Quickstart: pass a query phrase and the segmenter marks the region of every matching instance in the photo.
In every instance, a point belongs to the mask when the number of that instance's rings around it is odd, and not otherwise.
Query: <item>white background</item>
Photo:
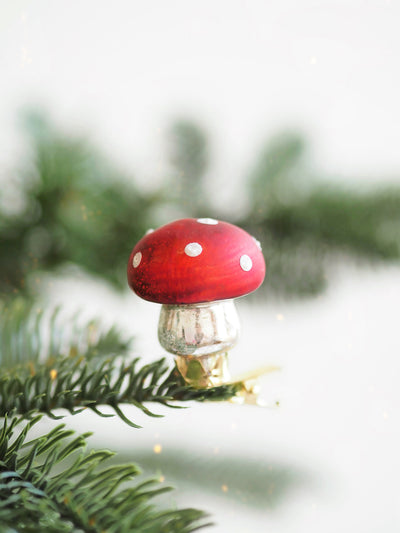
[[[8,148],[16,145],[15,110],[26,104],[42,104],[60,123],[83,128],[120,162],[137,171],[137,178],[145,181],[156,176],[163,161],[161,137],[168,122],[177,116],[188,116],[198,120],[210,131],[214,145],[213,178],[227,184],[237,180],[252,163],[262,145],[271,134],[284,127],[300,128],[310,137],[316,166],[325,174],[346,179],[353,177],[361,180],[393,178],[399,175],[400,111],[398,101],[400,86],[400,33],[398,29],[400,7],[398,2],[387,0],[253,0],[249,2],[233,0],[201,0],[98,1],[4,0],[0,3],[0,140],[3,147],[1,158],[8,158]]]

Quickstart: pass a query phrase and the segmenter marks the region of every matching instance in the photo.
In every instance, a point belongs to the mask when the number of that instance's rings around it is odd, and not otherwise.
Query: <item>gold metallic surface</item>
[[[279,368],[274,366],[265,366],[246,373],[235,378],[231,378],[228,366],[228,352],[223,353],[208,355],[200,357],[190,356],[176,356],[175,360],[177,368],[186,382],[195,388],[208,388],[226,384],[232,384],[236,386],[238,390],[235,396],[230,399],[230,402],[241,405],[244,404],[262,406],[267,406],[260,396],[260,387],[258,382],[258,378],[266,374],[279,370]]]
[[[233,403],[255,405],[262,407],[266,407],[266,404],[260,396],[260,387],[258,382],[258,378],[266,374],[279,370],[279,367],[273,366],[264,366],[241,375],[232,379],[231,383],[240,383],[241,387],[236,394],[230,401]]]
[[[228,367],[227,352],[207,355],[198,357],[194,356],[176,356],[175,360],[177,368],[186,382],[196,388],[209,388],[224,384],[230,381],[230,375]]]

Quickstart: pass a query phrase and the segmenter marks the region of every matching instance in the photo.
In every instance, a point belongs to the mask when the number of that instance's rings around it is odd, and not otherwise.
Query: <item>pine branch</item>
[[[311,183],[310,172],[304,164],[306,148],[303,138],[297,134],[282,134],[269,142],[263,152],[248,183],[250,203],[248,215],[238,223],[261,241],[266,258],[268,274],[263,287],[271,292],[300,296],[318,294],[327,284],[327,266],[334,256],[355,256],[371,261],[400,261],[400,188],[395,186],[383,186],[366,189],[362,191],[332,183]]]
[[[205,185],[205,175],[209,162],[208,136],[195,124],[184,120],[176,122],[170,130],[169,143],[172,175],[155,191],[146,193],[138,189],[132,178],[121,173],[85,140],[66,135],[55,128],[39,113],[31,113],[25,120],[32,145],[32,156],[20,173],[19,193],[23,200],[20,212],[10,213],[0,205],[0,295],[18,292],[28,294],[34,293],[33,274],[39,270],[52,271],[63,265],[74,264],[122,289],[126,284],[126,261],[133,246],[148,228],[178,216],[230,218],[228,213],[218,214]],[[400,196],[399,187],[380,187],[365,193],[322,181],[317,186],[307,159],[307,146],[303,134],[287,133],[270,139],[247,179],[249,206],[247,215],[238,221],[236,212],[231,212],[231,220],[249,231],[262,241],[268,266],[268,274],[265,285],[269,290],[288,295],[314,295],[326,286],[325,260],[330,254],[346,254],[387,261],[398,261],[400,257],[399,228]]]
[[[39,412],[44,413],[53,418],[61,417],[54,410],[64,409],[75,415],[87,408],[101,416],[111,416],[100,411],[103,405],[110,406],[119,417],[134,428],[139,426],[126,417],[122,409],[123,404],[133,405],[150,416],[158,416],[145,407],[144,402],[154,402],[173,407],[170,403],[177,400],[182,401],[225,400],[231,398],[241,385],[237,384],[199,390],[188,387],[175,369],[171,370],[164,359],[140,366],[140,358],[129,361],[126,356],[129,344],[121,338],[114,327],[103,333],[97,321],[91,320],[79,329],[77,320],[65,320],[58,309],[47,315],[40,310],[39,314],[31,304],[19,299],[3,307],[0,330],[0,417],[12,412],[25,416]]]
[[[128,364],[118,358],[106,359],[101,362],[86,360],[79,355],[65,357],[49,362],[19,366],[5,372],[0,371],[0,416],[4,416],[8,413],[14,412],[20,415],[28,416],[33,412],[42,412],[53,418],[62,417],[55,414],[55,409],[64,409],[75,415],[87,408],[101,416],[111,416],[101,412],[101,406],[109,405],[124,422],[133,427],[141,427],[126,417],[122,410],[123,403],[133,405],[148,415],[155,417],[159,416],[148,409],[143,403],[154,402],[173,407],[170,402],[176,401],[205,400],[221,401],[232,398],[240,387],[240,384],[227,385],[208,389],[194,389],[185,385],[178,372],[169,368],[163,359],[139,367],[139,358]]]
[[[63,533],[100,532],[115,533],[135,531],[146,533],[192,532],[204,526],[204,513],[193,509],[159,511],[148,501],[170,489],[157,486],[155,480],[126,486],[139,472],[135,465],[122,465],[98,469],[112,454],[106,451],[83,453],[89,433],[72,439],[73,432],[59,426],[49,433],[27,442],[27,434],[44,413],[52,418],[61,418],[59,408],[74,414],[88,408],[100,416],[113,416],[102,412],[101,405],[110,406],[123,421],[133,427],[140,427],[124,415],[123,404],[133,405],[149,416],[156,416],[144,404],[151,401],[174,407],[170,402],[194,400],[198,401],[228,399],[237,392],[235,384],[200,391],[186,386],[177,370],[169,368],[164,359],[141,366],[139,358],[129,362],[126,352],[128,346],[113,327],[103,334],[96,321],[90,321],[80,330],[77,319],[64,321],[60,310],[38,313],[32,305],[20,300],[3,305],[0,333],[0,415],[6,419],[0,433],[0,524],[12,528],[12,531]],[[25,426],[18,435],[13,436],[25,418]]]
[[[204,523],[205,513],[194,509],[168,510],[159,511],[150,503],[155,497],[172,489],[161,485],[155,480],[132,483],[141,471],[133,464],[102,467],[114,454],[106,450],[85,452],[89,433],[77,436],[61,424],[47,434],[29,441],[27,440],[30,430],[42,417],[37,416],[31,420],[15,435],[17,426],[21,424],[21,419],[14,417],[5,420],[0,435],[0,523],[17,531],[35,533],[42,530],[51,533],[120,533],[138,531],[145,533],[164,533],[175,532],[188,533],[209,525]]]
[[[40,270],[53,271],[62,265],[73,263],[82,267],[93,274],[102,276],[118,288],[126,287],[126,260],[133,246],[151,225],[152,218],[151,211],[155,203],[159,204],[163,198],[156,194],[145,194],[136,187],[132,176],[127,176],[101,154],[85,139],[59,132],[41,112],[32,112],[24,114],[24,125],[32,146],[32,157],[19,166],[18,193],[22,199],[21,208],[17,213],[0,209],[0,293],[11,294],[18,292],[26,294],[31,292],[32,273]]]
[[[104,356],[109,357],[114,354],[121,355],[127,354],[132,340],[124,339],[115,326],[105,329],[98,318],[83,322],[79,319],[79,312],[72,317],[63,315],[60,308],[47,312],[36,306],[30,301],[19,298],[0,303],[0,363],[1,369],[13,367],[24,362],[35,363],[41,361],[47,361],[50,365],[55,357],[67,355],[72,356],[80,354],[87,359]]]
[[[201,217],[206,212],[210,213],[211,205],[206,193],[204,185],[204,178],[209,162],[209,155],[208,144],[206,135],[198,125],[188,120],[179,120],[174,122],[169,131],[169,159],[172,166],[172,186],[169,193],[170,199],[174,201],[176,207],[183,216]]]

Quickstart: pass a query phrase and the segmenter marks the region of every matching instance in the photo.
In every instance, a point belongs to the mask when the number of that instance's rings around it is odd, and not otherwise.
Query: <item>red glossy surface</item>
[[[144,236],[135,246],[130,256],[128,266],[128,282],[133,291],[145,300],[166,304],[184,304],[206,302],[234,298],[250,293],[260,286],[265,276],[265,264],[263,256],[255,239],[242,229],[228,223],[219,221],[218,224],[203,224],[194,219],[181,219],[166,225]],[[199,243],[203,249],[196,257],[189,257],[185,252],[185,247],[190,243]],[[239,261],[244,254],[251,259],[252,265],[250,270],[244,271]],[[141,253],[140,263],[134,268],[133,260],[137,253]]]

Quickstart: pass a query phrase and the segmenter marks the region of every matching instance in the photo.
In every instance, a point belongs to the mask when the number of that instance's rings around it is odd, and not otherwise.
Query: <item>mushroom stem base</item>
[[[158,331],[159,342],[166,350],[175,355],[177,368],[187,383],[196,388],[204,388],[217,386],[230,381],[230,376],[228,368],[227,353],[237,342],[240,328],[239,321],[233,299],[219,301],[191,304],[163,305],[161,309]]]
[[[160,344],[169,352],[179,356],[202,357],[208,355],[216,355],[226,352],[236,344],[239,334],[239,321],[233,299],[220,301],[192,304],[162,305],[158,328],[158,336]]]
[[[228,367],[228,352],[219,352],[221,353],[210,354],[202,356],[176,356],[175,359],[177,368],[184,379],[188,384],[196,388],[208,388],[221,385],[230,381],[231,377]]]

